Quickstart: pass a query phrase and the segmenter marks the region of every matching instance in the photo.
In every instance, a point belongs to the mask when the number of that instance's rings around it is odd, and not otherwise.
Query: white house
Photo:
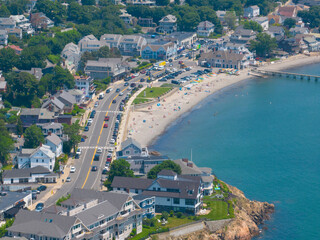
[[[7,45],[8,43],[8,34],[6,30],[0,30],[0,45]]]
[[[268,30],[269,26],[269,22],[268,17],[255,17],[251,19],[256,22],[262,27],[264,31]]]
[[[133,156],[148,156],[148,149],[145,147],[141,147],[140,143],[135,140],[131,138],[127,138],[124,142],[121,143],[121,150],[117,152],[117,156],[123,158],[125,158]]]
[[[100,41],[93,35],[87,35],[80,40],[78,44],[79,47],[81,52],[85,52],[88,51],[90,52],[99,50],[102,46],[106,46],[107,45],[103,43],[105,42]]]
[[[79,49],[78,45],[75,44],[71,42],[72,43],[68,43],[64,48],[61,53],[61,57],[64,59],[64,64],[69,71],[73,73],[74,73],[77,71],[79,62],[81,57],[80,49]]]
[[[175,16],[171,15],[168,15],[164,17],[159,21],[159,26],[158,31],[162,33],[171,33],[177,31],[177,18]]]
[[[40,146],[34,149],[29,149],[23,148],[17,157],[18,163],[18,167],[19,169],[26,168],[33,168],[39,166],[45,167],[51,171],[53,171],[54,166],[55,162],[55,153],[52,152],[49,146],[45,145]]]
[[[256,5],[252,6],[250,6],[246,8],[244,8],[244,17],[248,18],[252,18],[260,15],[260,8]]]
[[[95,92],[95,90],[93,82],[93,78],[89,76],[74,76],[75,81],[75,85],[77,89],[81,90],[86,98],[91,98],[92,96]]]
[[[158,43],[150,44],[145,47],[144,48],[141,53],[141,57],[144,59],[148,59],[165,60],[172,57],[176,55],[177,51],[177,47],[175,43],[170,42],[167,42],[163,43]]]
[[[213,33],[215,28],[214,24],[208,21],[202,21],[204,22],[200,22],[197,28],[197,35],[201,37],[209,37],[211,33]]]
[[[53,133],[49,133],[49,134],[45,139],[45,144],[50,147],[51,151],[55,154],[56,157],[59,157],[63,152],[63,143],[61,139],[55,134]]]

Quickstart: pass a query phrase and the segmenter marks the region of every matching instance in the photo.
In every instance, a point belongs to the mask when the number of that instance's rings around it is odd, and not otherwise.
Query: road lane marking
[[[83,189],[86,183],[90,173],[91,169],[91,167],[90,167],[87,173],[86,178],[81,188]],[[97,145],[94,152],[91,162],[90,166],[91,165],[92,165],[94,158],[95,155],[97,150]]]

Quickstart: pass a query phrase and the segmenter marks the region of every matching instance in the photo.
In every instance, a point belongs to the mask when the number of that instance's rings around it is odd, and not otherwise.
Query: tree
[[[81,136],[79,134],[80,129],[80,125],[78,123],[74,123],[70,125],[66,124],[63,124],[63,133],[67,135],[69,140],[66,142],[65,143],[70,146],[70,151],[73,147],[74,150],[76,150],[76,147],[81,140]]]
[[[298,13],[298,17],[301,17],[304,23],[309,23],[311,28],[320,27],[320,7],[318,4],[317,6],[313,6],[308,10],[299,11]]]
[[[289,29],[295,26],[296,22],[296,20],[292,18],[286,18],[283,24],[283,25],[287,27],[287,29]]]
[[[40,128],[35,125],[32,125],[26,129],[24,136],[25,140],[24,145],[25,148],[34,148],[38,147],[41,143],[44,143],[44,137]]]
[[[17,133],[18,135],[22,135],[23,133],[23,125],[20,117],[18,117],[17,124]]]
[[[3,4],[2,6],[1,4],[0,11],[0,17],[5,17],[6,18],[10,16],[10,12],[7,7]]]
[[[269,34],[265,33],[261,33],[257,34],[256,40],[251,40],[250,43],[250,48],[249,46],[250,51],[255,51],[257,56],[261,57],[265,57],[270,55],[271,51],[277,48],[277,46],[276,39],[271,37]]]
[[[193,31],[196,26],[197,26],[200,21],[200,17],[198,13],[196,12],[186,12],[188,13],[184,14],[181,20],[180,22],[179,20],[179,26],[181,30],[186,31]]]
[[[236,20],[237,18],[234,11],[230,11],[226,12],[224,19],[224,20],[230,29],[235,29],[236,24]]]
[[[156,0],[156,5],[159,6],[167,6],[170,2],[170,0]]]
[[[262,26],[256,22],[254,21],[245,21],[244,24],[244,28],[246,29],[250,29],[257,32],[262,32],[263,30]]]
[[[108,180],[111,184],[115,176],[128,177],[134,177],[134,173],[133,172],[130,168],[130,164],[124,159],[120,159],[113,161],[111,165],[109,174],[108,179]]]
[[[17,64],[19,58],[18,57],[13,49],[9,48],[2,48],[0,51],[0,70],[4,71],[2,72],[7,72],[11,71],[13,67]]]
[[[63,68],[59,66],[55,66],[54,68],[52,81],[52,85],[53,89],[51,90],[59,90],[64,88],[65,87],[69,88],[69,89],[73,88],[75,84],[73,75],[70,73],[68,69],[63,69]]]
[[[177,174],[181,174],[181,167],[177,164],[175,163],[171,160],[167,160],[161,163],[162,164],[157,165],[151,169],[148,173],[147,177],[151,179],[156,179],[157,175],[160,171],[164,169],[171,170],[177,173]]]
[[[95,5],[95,0],[81,0],[82,5]]]
[[[9,152],[14,148],[14,142],[12,138],[11,138],[7,129],[5,126],[5,124],[4,120],[0,119],[0,133],[1,131],[0,138],[0,162],[5,165],[8,159]]]

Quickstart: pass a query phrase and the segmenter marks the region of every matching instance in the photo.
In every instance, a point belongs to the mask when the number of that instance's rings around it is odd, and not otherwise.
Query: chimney
[[[42,147],[42,143],[40,143],[40,147]]]
[[[48,136],[51,136],[51,132],[48,132]]]
[[[182,161],[188,163],[188,159],[187,158],[183,158]]]
[[[62,91],[64,90],[60,90],[60,93],[64,92]]]
[[[53,100],[54,100],[54,96],[51,96],[50,99]]]
[[[188,167],[193,168],[193,163],[191,162],[190,161],[187,165]]]

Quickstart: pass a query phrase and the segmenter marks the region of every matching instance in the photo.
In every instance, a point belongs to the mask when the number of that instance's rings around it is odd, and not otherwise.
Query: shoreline
[[[193,87],[189,91],[183,88],[170,96],[166,98],[161,99],[160,106],[157,106],[158,103],[154,103],[153,105],[133,111],[130,110],[127,125],[127,136],[131,137],[140,142],[142,146],[148,146],[153,145],[156,140],[170,127],[180,118],[185,114],[189,114],[192,110],[209,96],[220,91],[246,80],[250,80],[257,77],[252,75],[248,75],[251,69],[243,69],[238,76],[236,75],[219,74],[215,76],[205,76],[203,81]],[[316,54],[311,56],[300,54],[298,55],[292,56],[284,60],[280,60],[272,64],[270,63],[259,67],[259,69],[272,70],[281,70],[290,69],[320,62],[320,55]]]

